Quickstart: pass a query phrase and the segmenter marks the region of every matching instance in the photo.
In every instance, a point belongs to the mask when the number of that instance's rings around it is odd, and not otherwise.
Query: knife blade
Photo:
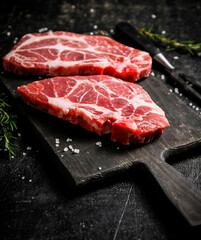
[[[130,24],[126,22],[121,22],[116,25],[116,36],[120,36],[122,38],[120,39],[125,38],[131,42],[136,43],[141,48],[149,53],[152,58],[162,66],[163,66],[166,71],[170,76],[173,81],[176,82],[179,87],[191,98],[199,104],[201,104],[201,84],[197,82],[195,78],[193,76],[189,75],[186,73],[181,69],[176,68],[171,64],[160,50],[160,49],[155,46],[153,42],[139,33],[135,27]]]

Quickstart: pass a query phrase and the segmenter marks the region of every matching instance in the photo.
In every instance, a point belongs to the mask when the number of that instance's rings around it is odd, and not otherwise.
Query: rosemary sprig
[[[0,93],[0,146],[1,146],[8,150],[9,156],[10,158],[12,155],[16,155],[13,153],[17,146],[13,143],[12,144],[12,140],[16,139],[16,138],[13,133],[17,129],[16,118],[17,118],[16,115],[11,114],[9,110],[10,110],[10,105],[8,104],[8,100],[5,94],[4,93]]]
[[[177,40],[172,38],[165,35],[159,34],[152,32],[153,26],[148,29],[143,28],[139,29],[138,30],[140,34],[147,36],[153,40],[154,41],[155,41],[167,44],[166,52],[167,51],[171,51],[176,49],[180,49],[186,51],[187,51],[193,55],[196,53],[200,53],[201,51],[201,43],[195,43],[195,42],[190,40],[188,41],[180,41],[180,42]]]

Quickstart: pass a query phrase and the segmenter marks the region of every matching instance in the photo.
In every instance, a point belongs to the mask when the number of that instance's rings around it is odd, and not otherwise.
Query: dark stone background
[[[46,152],[32,136],[20,118],[18,131],[20,135],[16,141],[19,147],[16,151],[16,158],[9,159],[6,151],[0,150],[0,239],[31,239],[105,239],[121,239],[152,240],[163,239],[200,239],[201,233],[200,227],[190,227],[166,198],[154,179],[149,174],[138,169],[134,169],[128,173],[96,187],[91,188],[81,193],[74,193],[47,159]],[[41,29],[71,31],[80,33],[92,31],[97,28],[113,33],[116,23],[122,21],[127,21],[139,28],[152,26],[160,33],[163,29],[170,35],[180,40],[193,40],[201,43],[201,1],[168,1],[162,0],[128,1],[96,1],[92,0],[86,1],[59,1],[53,0],[45,1],[24,1],[4,1],[0,7],[0,56],[4,56],[11,48],[16,40],[20,38],[25,34],[31,32],[37,32]],[[201,189],[201,153],[199,149],[194,152],[169,160],[173,166]],[[201,68],[200,57],[177,51],[164,53],[176,67],[184,67],[201,82]],[[168,77],[161,69],[154,65],[153,70],[158,78],[174,91],[176,87],[168,82]],[[201,110],[198,105],[185,97],[175,93],[194,111],[200,115]],[[10,104],[15,112],[14,104],[10,98]],[[161,80],[161,74],[165,74],[165,79]],[[2,63],[1,61],[1,72],[3,75]],[[153,13],[157,18],[151,18]],[[176,55],[179,59],[173,59]],[[163,52],[164,47],[160,46]],[[31,150],[26,149],[31,146]]]

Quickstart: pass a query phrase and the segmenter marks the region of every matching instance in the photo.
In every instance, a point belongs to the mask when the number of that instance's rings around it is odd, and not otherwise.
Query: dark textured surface
[[[194,228],[190,227],[170,203],[162,192],[152,176],[140,169],[136,168],[121,176],[81,193],[74,193],[55,169],[43,148],[33,139],[32,135],[23,125],[23,120],[19,119],[19,131],[21,135],[17,141],[19,148],[14,159],[9,160],[6,152],[0,151],[0,167],[1,171],[0,180],[0,239],[146,239],[199,239],[201,232],[199,227]],[[7,1],[1,4],[0,15],[0,51],[1,57],[8,52],[13,45],[14,37],[20,37],[29,32],[37,32],[42,28],[46,27],[50,30],[62,30],[78,32],[89,32],[94,30],[94,26],[110,32],[118,21],[126,20],[138,27],[146,27],[152,24],[181,40],[189,40],[201,41],[200,27],[201,19],[200,13],[201,5],[198,1],[94,1],[51,1],[21,1],[15,2]],[[195,152],[172,157],[168,161],[187,177],[189,181],[194,182],[201,190],[201,152],[198,148]],[[189,55],[175,51],[166,54],[167,58],[177,66],[187,68],[201,83],[200,57]],[[182,96],[178,96],[199,116],[201,111],[199,106]],[[154,65],[154,71],[159,80],[167,82],[167,87],[175,91],[175,86],[170,84],[165,74],[165,80],[161,80],[161,71]],[[27,150],[27,146],[32,146],[32,150]],[[152,13],[156,15],[155,19],[151,18]],[[173,59],[177,55],[180,59]]]

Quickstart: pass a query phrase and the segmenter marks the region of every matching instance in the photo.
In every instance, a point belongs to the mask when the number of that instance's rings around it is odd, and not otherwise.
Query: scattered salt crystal
[[[94,35],[94,33],[92,32],[90,32],[90,35]]]
[[[8,28],[11,29],[13,27],[10,25],[8,25]]]
[[[29,146],[28,145],[27,150],[32,150],[32,148],[33,147]]]
[[[199,109],[197,106],[195,110],[198,111]]]
[[[46,27],[42,27],[44,28],[41,28],[37,31],[40,33],[47,31],[49,29]]]
[[[162,32],[161,30],[161,34],[164,34],[162,35],[166,34],[166,32],[164,29]]]
[[[15,37],[13,43],[16,44],[18,40],[18,37]]]
[[[71,8],[74,9],[77,7],[74,5],[72,5]]]
[[[14,156],[12,154],[11,158],[14,159]]]
[[[93,26],[94,29],[98,29],[98,26],[96,25]]]
[[[7,36],[10,36],[11,34],[11,32],[7,32]]]
[[[29,182],[32,182],[32,179],[29,179]]]
[[[102,170],[102,168],[100,167],[98,167],[98,170]]]
[[[114,29],[110,29],[110,33],[113,34],[114,33]]]
[[[119,147],[115,148],[118,150],[121,148]]]
[[[162,74],[161,77],[162,81],[163,80],[165,79],[165,75]]]
[[[176,60],[178,60],[180,58],[177,56],[172,57]]]
[[[94,13],[95,10],[92,8],[90,9],[90,13]]]
[[[5,147],[4,151],[8,151],[7,147],[6,149]]]
[[[68,147],[65,147],[64,150],[64,152],[67,152],[68,151]]]
[[[192,106],[194,104],[190,103],[189,102],[189,106]]]
[[[56,138],[55,141],[55,143],[60,143],[60,142],[59,138]]]
[[[27,153],[23,152],[23,156],[26,156],[26,154]]]
[[[25,179],[25,176],[22,176],[22,179]]]
[[[74,149],[73,152],[77,154],[78,153],[81,151],[78,149]]]
[[[71,142],[73,140],[71,138],[67,138],[66,141],[67,142]]]
[[[152,19],[156,19],[156,15],[154,14],[152,14],[151,17]]]
[[[175,87],[174,92],[178,94],[179,92],[177,87],[176,89]]]
[[[102,142],[98,141],[100,142],[96,142],[96,145],[100,147],[102,147]]]
[[[64,157],[63,153],[61,156],[62,157]]]
[[[155,74],[152,70],[151,75],[151,76],[155,76]]]
[[[19,136],[17,137],[21,137],[21,133],[16,134]]]
[[[69,149],[72,150],[73,150],[73,149],[72,145],[69,145]]]
[[[55,147],[59,147],[59,144],[55,144]]]
[[[182,96],[184,94],[180,93],[179,95]]]

